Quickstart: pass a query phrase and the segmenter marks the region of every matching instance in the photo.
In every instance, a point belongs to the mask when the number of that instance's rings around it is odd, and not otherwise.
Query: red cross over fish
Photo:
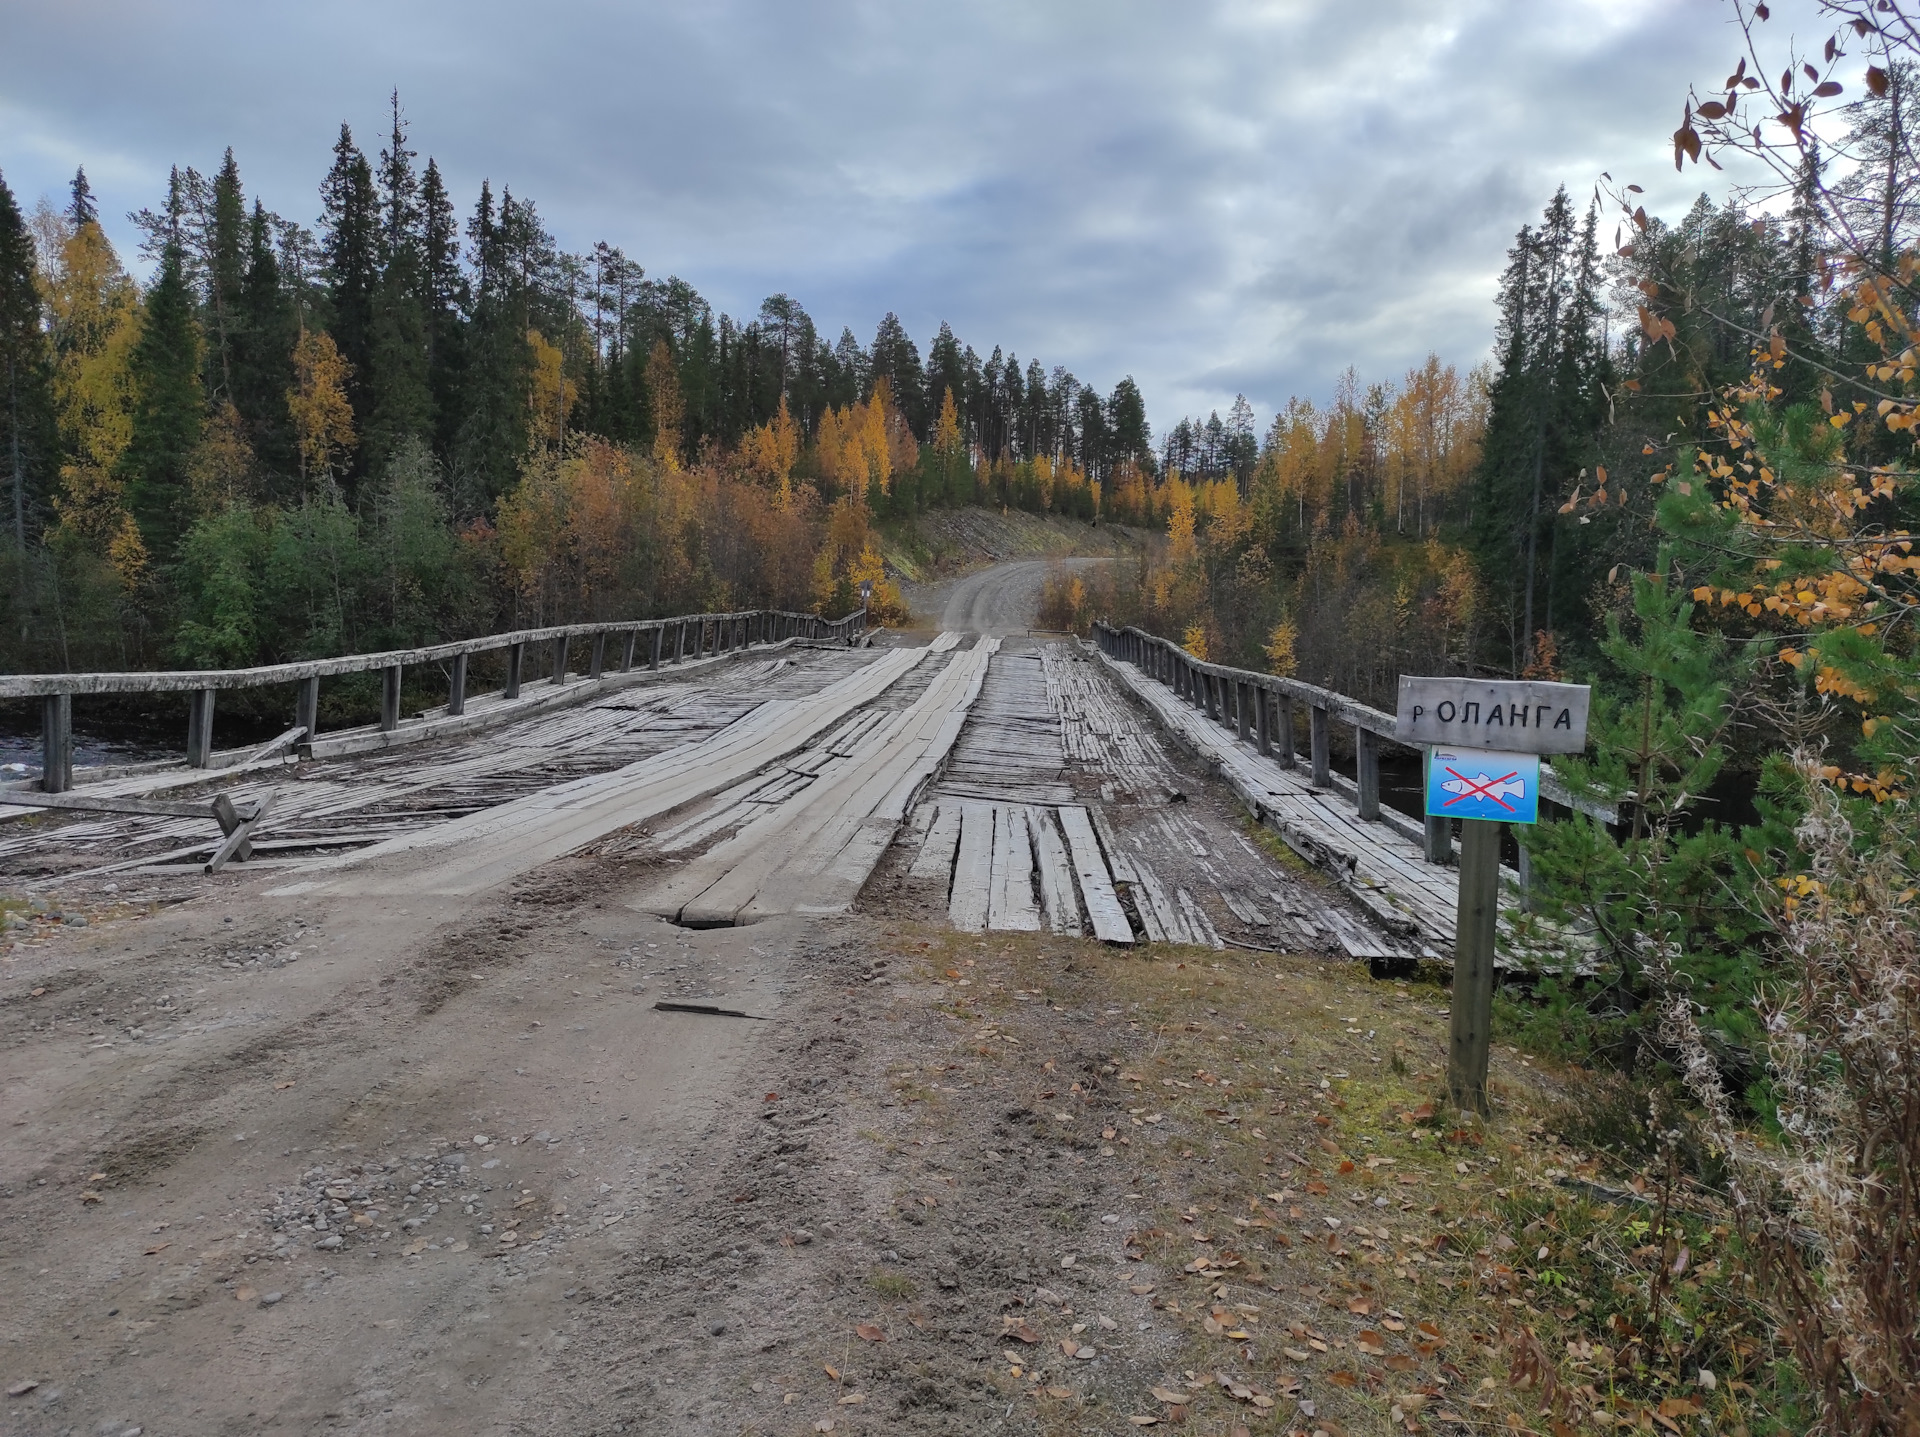
[[[1451,777],[1441,782],[1439,788],[1456,796],[1448,801],[1448,806],[1466,799],[1475,798],[1487,799],[1505,808],[1511,807],[1505,800],[1509,798],[1524,800],[1526,796],[1526,784],[1516,771],[1497,777],[1490,777],[1483,773],[1470,778],[1449,766],[1446,771]]]

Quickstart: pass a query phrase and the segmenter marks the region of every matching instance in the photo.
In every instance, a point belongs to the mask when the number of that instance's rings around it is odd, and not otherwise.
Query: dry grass
[[[1615,1426],[1770,1431],[1749,1409],[1765,1349],[1715,1280],[1726,1232],[1695,1216],[1659,1213],[1590,1185],[1600,1171],[1547,1132],[1547,1115],[1570,1099],[1569,1077],[1502,1048],[1493,1063],[1494,1115],[1485,1123],[1450,1120],[1441,1102],[1448,993],[1428,982],[1373,982],[1358,964],[1155,946],[1128,951],[1037,935],[976,937],[907,927],[891,935],[952,1022],[951,1049],[921,1055],[921,1075],[893,1074],[894,1100],[940,1102],[922,1081],[928,1068],[969,1086],[970,1101],[1075,1104],[1074,1123],[1047,1132],[1147,1204],[1126,1240],[1152,1293],[1154,1341],[1137,1339],[1127,1411],[1093,1413],[1083,1393],[1061,1401],[1002,1372],[1002,1391],[1031,1401],[1043,1431],[1127,1430],[1131,1418],[1192,1422],[1199,1431],[1327,1432],[1517,1430],[1560,1433]],[[1673,1362],[1670,1330],[1699,1332],[1691,1372]],[[1676,1244],[1689,1250],[1693,1272],[1661,1281]],[[1097,1071],[1064,1060],[1097,1053]]]

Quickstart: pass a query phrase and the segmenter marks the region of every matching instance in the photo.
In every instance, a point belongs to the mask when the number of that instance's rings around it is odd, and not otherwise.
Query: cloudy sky
[[[1690,201],[1703,175],[1674,176],[1668,142],[1688,79],[1723,76],[1735,55],[1729,8],[1715,0],[981,0],[930,6],[905,0],[574,0],[281,4],[239,0],[7,0],[0,13],[0,171],[28,206],[84,164],[125,254],[133,252],[125,211],[159,203],[170,163],[211,170],[231,144],[251,195],[309,223],[339,122],[377,152],[389,89],[398,86],[417,150],[437,157],[465,210],[484,176],[533,198],[563,246],[617,243],[656,276],[677,273],[736,316],[781,290],[798,298],[829,337],[848,324],[865,341],[891,308],[923,348],[942,319],[984,354],[996,343],[1105,387],[1131,372],[1145,389],[1156,428],[1247,393],[1263,420],[1292,393],[1324,398],[1348,363],[1368,378],[1396,376],[1431,350],[1466,365],[1489,351],[1493,285],[1512,235],[1562,183],[1584,197],[1602,170],[1639,181],[1668,210]]]

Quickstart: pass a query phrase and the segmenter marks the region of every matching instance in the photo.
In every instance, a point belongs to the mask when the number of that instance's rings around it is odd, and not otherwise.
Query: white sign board
[[[1585,748],[1590,696],[1589,686],[1529,681],[1492,681],[1461,678],[1403,676],[1399,683],[1395,739],[1409,745],[1433,745],[1536,754],[1579,753]]]

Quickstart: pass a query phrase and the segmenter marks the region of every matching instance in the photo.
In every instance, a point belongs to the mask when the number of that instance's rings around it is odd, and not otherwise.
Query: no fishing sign
[[[1475,749],[1434,748],[1429,751],[1425,808],[1427,815],[1527,824],[1538,822],[1539,755]]]

